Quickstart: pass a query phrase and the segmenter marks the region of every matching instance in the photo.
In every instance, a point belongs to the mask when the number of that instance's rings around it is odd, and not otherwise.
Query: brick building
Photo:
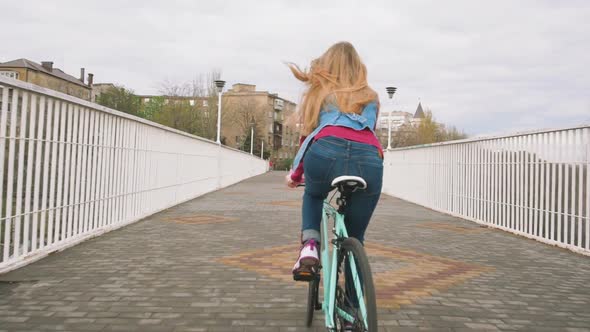
[[[265,151],[270,151],[270,159],[275,163],[281,159],[289,158],[291,149],[287,145],[288,135],[291,135],[291,128],[287,131],[284,125],[285,120],[295,113],[296,104],[275,94],[265,91],[257,91],[255,85],[238,83],[222,94],[222,127],[221,134],[225,139],[226,145],[243,150],[243,146],[249,146],[251,128],[254,127],[255,149],[260,150],[261,141],[265,142]]]
[[[20,58],[16,60],[0,63],[0,75],[6,76],[70,95],[89,101],[91,100],[93,80],[93,74],[88,74],[88,83],[85,82],[84,75],[84,68],[81,68],[80,79],[66,73],[58,68],[54,68],[52,61],[46,61],[39,64],[29,60]]]

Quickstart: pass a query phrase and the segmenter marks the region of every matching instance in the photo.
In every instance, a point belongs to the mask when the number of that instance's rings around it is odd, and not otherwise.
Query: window
[[[189,105],[191,106],[195,106],[195,100],[191,99],[189,101]]]
[[[208,100],[203,100],[202,103],[203,108],[204,107],[208,107]]]
[[[284,101],[280,99],[275,99],[274,102],[274,109],[277,110],[282,110],[284,105]]]
[[[150,102],[150,98],[144,98],[144,102],[146,103]]]
[[[19,78],[19,74],[18,72],[10,71],[0,71],[0,75],[3,76],[9,77],[10,78],[17,79]]]
[[[269,132],[271,132],[272,134],[273,130],[273,124],[270,124],[269,127]]]

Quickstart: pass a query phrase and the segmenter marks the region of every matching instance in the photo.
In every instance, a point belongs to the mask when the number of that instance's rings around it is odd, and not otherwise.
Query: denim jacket
[[[342,126],[358,130],[370,129],[374,134],[374,129],[376,124],[378,111],[377,106],[377,102],[371,102],[365,106],[361,114],[349,113],[343,113],[334,105],[328,105],[320,111],[318,127],[310,134],[306,138],[299,149],[294,159],[293,168],[295,170],[303,158],[306,151],[315,136],[326,126]]]

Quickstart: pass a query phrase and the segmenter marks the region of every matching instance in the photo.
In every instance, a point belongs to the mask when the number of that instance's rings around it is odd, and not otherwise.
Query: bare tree
[[[165,100],[162,110],[153,116],[154,120],[162,124],[199,136],[210,139],[215,139],[217,122],[217,113],[218,93],[214,83],[221,75],[219,71],[213,71],[205,75],[197,75],[192,81],[180,84],[168,81],[165,81],[160,84],[160,93],[164,95]]]
[[[192,82],[199,87],[199,91],[203,94],[201,96],[205,98],[202,102],[203,115],[202,122],[202,136],[214,140],[216,137],[217,128],[218,98],[218,92],[215,81],[221,78],[221,70],[213,70],[205,76],[201,75]],[[223,111],[226,107],[226,101],[222,98],[222,121],[227,118],[227,114]]]
[[[234,99],[223,104],[223,112],[225,120],[230,126],[237,129],[238,136],[241,138],[241,142],[236,142],[240,146],[249,151],[250,141],[250,136],[252,125],[254,125],[255,139],[257,143],[262,139],[267,142],[266,136],[259,133],[266,133],[266,129],[263,124],[265,123],[264,119],[265,115],[258,106],[254,100],[246,100]]]
[[[403,124],[396,130],[392,132],[391,144],[394,148],[401,147],[410,146],[418,144],[417,139],[416,127],[410,124]]]

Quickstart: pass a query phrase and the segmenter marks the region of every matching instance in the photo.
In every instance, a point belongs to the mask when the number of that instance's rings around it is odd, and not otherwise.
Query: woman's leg
[[[345,220],[349,236],[357,238],[362,244],[364,241],[364,235],[377,204],[379,200],[382,188],[383,168],[383,163],[381,158],[376,154],[367,154],[363,152],[359,157],[353,157],[349,163],[349,169],[366,181],[368,187],[364,190],[359,190],[352,193],[349,204],[346,210]]]
[[[340,146],[317,142],[311,145],[304,158],[303,162],[305,181],[305,191],[303,196],[302,215],[302,243],[312,238],[319,242],[320,240],[320,227],[324,201],[331,190],[331,180],[335,177],[334,173],[338,171],[339,167],[338,157]]]
[[[357,239],[364,244],[364,240],[365,232],[379,200],[382,188],[383,165],[380,157],[370,154],[362,158],[355,158],[349,162],[349,169],[357,171],[359,175],[367,182],[367,188],[356,192],[351,195],[350,202],[346,210],[345,221],[347,227],[348,235]],[[346,293],[352,301],[351,305],[358,307],[358,301],[356,298],[356,293],[352,282],[348,282],[352,279],[352,274],[349,263],[345,265],[345,282]],[[364,276],[360,276],[361,280]]]
[[[299,257],[293,268],[294,280],[309,280],[315,273],[319,264],[319,260],[320,228],[322,217],[323,203],[328,194],[331,190],[331,181],[334,176],[334,170],[338,168],[338,155],[337,151],[339,147],[328,144],[322,146],[317,142],[311,145],[304,158],[303,162],[305,181],[305,190],[303,198],[302,213],[302,233],[301,238],[303,245],[300,251]]]
[[[362,243],[364,243],[364,235],[377,204],[380,196],[379,194],[369,195],[361,193],[354,193],[352,196],[350,205],[347,210],[345,221],[349,237],[357,238]]]
[[[327,196],[328,193],[314,192],[306,187],[303,197],[302,214],[302,227],[301,242],[304,243],[313,238],[316,242],[320,242],[320,227],[324,200]]]

